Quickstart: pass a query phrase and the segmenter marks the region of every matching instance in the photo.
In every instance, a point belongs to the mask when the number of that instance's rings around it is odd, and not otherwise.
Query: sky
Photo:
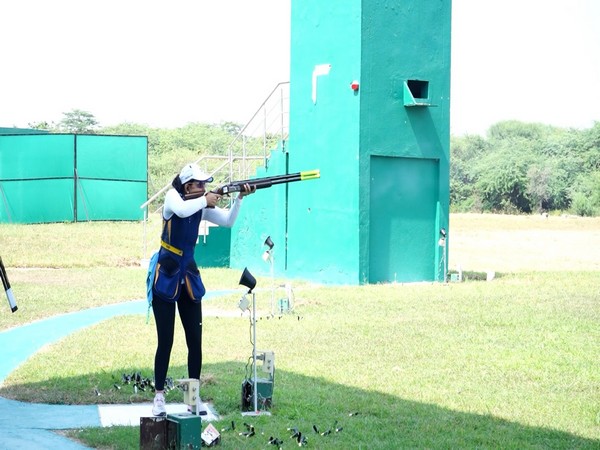
[[[277,83],[289,80],[290,0],[52,0],[13,0],[3,3],[0,16],[0,127],[23,127],[40,121],[59,122],[65,113],[77,108],[92,113],[102,127],[131,121],[155,127],[175,128],[191,122],[218,123],[222,121],[246,123]],[[475,134],[484,135],[490,126],[502,120],[536,122],[563,127],[588,128],[600,119],[600,24],[600,0],[454,0],[452,10],[451,129],[452,135]]]

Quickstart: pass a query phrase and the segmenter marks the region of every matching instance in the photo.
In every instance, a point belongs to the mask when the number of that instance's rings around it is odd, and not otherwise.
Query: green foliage
[[[197,161],[205,172],[212,173],[227,157],[231,148],[236,155],[242,154],[242,139],[234,140],[241,129],[240,125],[230,122],[219,124],[191,123],[179,128],[171,129],[152,128],[145,125],[132,123],[124,123],[109,127],[105,127],[100,130],[100,134],[131,135],[140,135],[148,137],[148,168],[149,190],[151,195],[170,183],[186,163]],[[151,211],[157,208],[162,204],[163,196],[159,196],[151,207]]]
[[[32,129],[41,130],[52,131],[56,131],[57,129],[57,125],[53,122],[41,121],[39,122],[32,122],[28,123],[28,127]]]
[[[593,171],[600,171],[600,122],[595,122],[594,126],[590,129],[585,131],[582,136],[582,150],[583,152],[582,157],[585,167]]]
[[[498,146],[495,151],[482,156],[476,163],[478,175],[474,187],[481,197],[484,211],[507,212],[530,212],[530,206],[527,194],[527,171],[532,154],[523,147],[523,151],[514,151],[512,147],[506,146]]]
[[[585,176],[581,175],[576,180],[573,187],[572,201],[571,208],[574,213],[581,216],[594,216],[600,213],[600,169]]]
[[[594,215],[600,213],[599,182],[595,174],[600,166],[600,122],[587,130],[563,129],[546,125],[507,121],[495,124],[488,130],[487,139],[476,135],[451,139],[450,199],[452,210],[456,212],[486,212],[523,213],[570,209],[577,215]]]
[[[578,215],[583,217],[588,216],[594,216],[594,207],[590,198],[586,197],[583,193],[578,192],[574,194],[572,202],[572,209],[574,213]]]
[[[149,189],[151,195],[170,183],[175,176],[186,163],[197,161],[203,170],[208,173],[213,173],[228,160],[230,151],[235,156],[264,157],[264,147],[270,150],[276,148],[279,137],[270,135],[257,137],[240,135],[243,126],[232,122],[224,122],[220,124],[190,123],[182,127],[171,129],[152,128],[141,124],[125,123],[103,128],[98,132],[104,134],[127,135],[140,135],[148,137],[148,145],[149,161],[148,165]],[[226,169],[220,173],[221,177],[217,176],[216,182],[224,181],[230,166],[226,163]],[[234,170],[239,170],[239,160],[232,162]],[[160,205],[161,197],[155,203],[156,208]]]
[[[537,206],[538,212],[542,212],[544,203],[548,201],[551,197],[550,182],[552,178],[552,168],[548,165],[532,165],[527,171],[528,184],[527,185],[527,193],[531,199]]]
[[[477,172],[473,162],[485,154],[487,143],[482,137],[475,135],[469,135],[464,137],[452,138],[451,141],[452,157],[450,167],[450,201],[455,211],[462,211],[479,210],[476,204],[479,206],[480,202],[476,201],[477,195],[475,192],[474,185],[477,176]]]
[[[558,159],[546,160],[540,158],[537,162],[530,165],[527,171],[527,192],[531,205],[531,209],[539,213],[546,210],[563,209],[568,208],[568,180],[567,171],[562,168]]]
[[[58,125],[58,131],[69,133],[94,133],[99,122],[95,119],[94,115],[89,112],[77,109],[71,111],[63,113],[63,118]]]
[[[491,126],[488,131],[488,138],[492,141],[507,141],[505,140],[516,141],[521,140],[525,141],[538,142],[546,135],[548,131],[552,129],[551,127],[539,124],[524,123],[512,120],[514,121],[503,121]]]

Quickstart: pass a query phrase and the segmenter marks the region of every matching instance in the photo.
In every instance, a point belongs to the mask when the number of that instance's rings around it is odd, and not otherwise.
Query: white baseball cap
[[[203,172],[195,163],[191,163],[184,166],[179,175],[179,179],[183,185],[191,180],[206,182],[212,182],[214,178]]]

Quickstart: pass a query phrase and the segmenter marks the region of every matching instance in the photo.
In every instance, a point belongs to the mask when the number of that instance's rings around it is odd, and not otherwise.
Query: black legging
[[[156,324],[158,343],[154,362],[155,386],[156,390],[163,390],[167,374],[174,337],[175,309],[176,304],[160,300],[155,293],[152,305]],[[201,340],[202,336],[202,310],[200,302],[195,303],[190,300],[185,286],[181,286],[181,295],[177,302],[177,307],[184,330],[188,352],[188,378],[200,379],[202,360]]]

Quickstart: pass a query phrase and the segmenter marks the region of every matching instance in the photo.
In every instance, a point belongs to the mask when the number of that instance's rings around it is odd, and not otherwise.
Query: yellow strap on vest
[[[169,251],[178,255],[178,256],[182,256],[183,255],[183,251],[177,248],[172,246],[164,241],[161,240],[161,246]]]

